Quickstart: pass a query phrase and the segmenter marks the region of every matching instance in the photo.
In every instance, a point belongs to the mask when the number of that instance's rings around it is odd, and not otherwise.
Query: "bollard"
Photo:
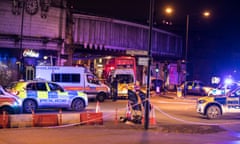
[[[32,114],[32,127],[34,127],[34,115],[35,115],[33,110],[31,110]]]
[[[59,125],[62,125],[62,109],[59,109]]]
[[[6,111],[3,111],[3,120],[2,118],[3,122],[3,128],[6,128],[7,123],[6,122]]]
[[[34,126],[37,127],[53,126],[57,126],[59,125],[59,121],[58,116],[57,114],[38,114],[34,115]]]
[[[181,87],[177,87],[177,96],[178,98],[182,97],[182,92]]]
[[[92,125],[100,124],[101,126],[103,123],[103,113],[101,112],[95,113],[97,112],[84,112],[86,113],[81,113],[80,116],[80,120],[81,124]]]

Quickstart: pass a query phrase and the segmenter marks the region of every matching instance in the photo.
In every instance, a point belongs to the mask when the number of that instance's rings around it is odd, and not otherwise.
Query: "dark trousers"
[[[113,101],[116,101],[118,97],[117,93],[117,89],[113,88],[112,91],[112,97]]]

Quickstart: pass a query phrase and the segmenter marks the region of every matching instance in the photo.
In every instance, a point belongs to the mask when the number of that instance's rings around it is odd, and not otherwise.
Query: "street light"
[[[187,14],[186,17],[186,36],[185,41],[186,39],[185,44],[185,55],[186,69],[186,76],[187,74],[187,65],[188,57],[188,53],[189,45],[188,47],[189,37],[189,22],[190,14]],[[205,17],[209,17],[210,16],[210,12],[209,11],[205,11],[201,14]]]
[[[168,8],[167,6],[164,10],[164,14],[169,15],[167,16],[171,16],[172,15],[174,10],[173,9],[173,8],[168,6]],[[169,20],[163,19],[162,22],[164,25],[172,25],[172,22]]]
[[[166,13],[168,14],[172,14],[173,13],[173,9],[171,7],[167,7],[165,10]]]

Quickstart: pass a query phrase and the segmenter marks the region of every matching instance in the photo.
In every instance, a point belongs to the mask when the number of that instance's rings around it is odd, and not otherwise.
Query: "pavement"
[[[41,143],[48,144],[76,144],[80,143],[95,144],[107,144],[105,143],[114,144],[121,144],[125,143],[130,144],[157,144],[161,143],[168,144],[240,144],[240,139],[239,135],[233,134],[220,128],[215,126],[209,127],[210,126],[188,125],[161,125],[159,122],[157,125],[151,126],[147,129],[144,129],[144,126],[140,124],[133,124],[129,122],[121,123],[116,123],[112,121],[107,121],[100,125],[77,125],[58,127],[46,127],[42,128],[36,127],[27,128],[9,129],[0,129],[0,144],[16,144],[14,143],[23,144],[43,144]]]

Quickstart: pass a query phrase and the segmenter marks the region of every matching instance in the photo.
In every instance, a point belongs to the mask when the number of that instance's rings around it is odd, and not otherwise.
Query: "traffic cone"
[[[60,107],[59,112],[59,125],[62,125],[62,109]]]
[[[156,125],[156,120],[155,109],[153,105],[151,105],[150,118],[149,117],[150,125]]]
[[[32,127],[36,126],[35,125],[35,115],[34,110],[31,109],[32,115]]]
[[[2,127],[5,128],[7,127],[7,123],[8,123],[6,120],[6,111],[3,111],[2,120]]]
[[[115,115],[115,125],[119,124],[118,123],[118,109],[116,107],[115,112],[116,110]]]
[[[129,101],[126,108],[126,118],[127,120],[131,120],[131,111]]]
[[[99,101],[97,101],[96,108],[96,113],[99,113],[100,111],[100,106]]]
[[[143,126],[145,121],[144,120],[144,115],[143,115],[141,121],[141,123]]]

